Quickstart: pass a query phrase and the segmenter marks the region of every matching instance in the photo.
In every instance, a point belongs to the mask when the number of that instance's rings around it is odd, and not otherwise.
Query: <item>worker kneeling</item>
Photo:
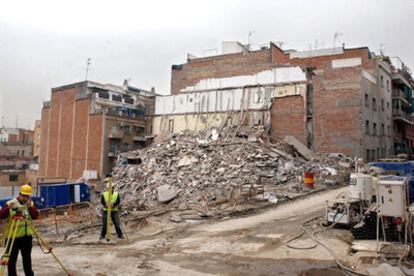
[[[19,194],[16,198],[9,201],[6,204],[0,211],[0,219],[4,219],[8,218],[9,223],[17,216],[21,216],[22,219],[16,220],[17,228],[14,242],[13,244],[9,243],[9,246],[12,246],[7,263],[9,276],[16,276],[16,263],[20,249],[23,261],[23,267],[25,275],[28,276],[34,275],[32,268],[31,256],[32,246],[32,235],[34,234],[27,222],[38,218],[39,212],[36,208],[31,200],[32,188],[31,186],[26,184],[20,187]],[[3,233],[8,237],[12,238],[12,235],[8,233]],[[6,248],[6,251],[11,249]]]
[[[107,223],[108,207],[110,203],[111,205],[111,220],[115,227],[118,238],[123,239],[125,239],[124,238],[120,225],[118,210],[121,200],[120,201],[120,196],[118,192],[113,192],[111,196],[111,204],[109,201],[109,185],[106,186],[108,190],[101,194],[101,204],[103,205],[102,224],[102,228],[100,236],[100,239],[103,239],[105,237],[107,229]]]

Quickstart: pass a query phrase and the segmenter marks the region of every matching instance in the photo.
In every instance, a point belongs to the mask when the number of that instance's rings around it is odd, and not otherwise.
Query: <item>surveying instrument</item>
[[[50,254],[64,272],[69,276],[73,276],[73,274],[68,271],[62,263],[53,252],[53,248],[49,244],[36,230],[29,219],[28,220],[25,213],[24,215],[24,210],[16,208],[16,214],[10,218],[8,223],[5,228],[5,231],[3,235],[0,240],[1,243],[0,246],[5,243],[5,248],[4,252],[1,257],[0,262],[0,276],[3,276],[11,254],[18,230],[19,226],[24,223],[26,228],[30,229],[37,240],[40,248],[44,254]]]

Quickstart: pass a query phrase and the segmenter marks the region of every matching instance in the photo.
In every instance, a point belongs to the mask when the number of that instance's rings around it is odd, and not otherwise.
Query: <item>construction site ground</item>
[[[79,236],[55,247],[54,251],[75,275],[235,275],[320,275],[322,270],[324,275],[344,275],[336,267],[333,257],[327,250],[320,246],[310,250],[298,250],[287,248],[284,242],[295,235],[299,229],[299,225],[309,219],[324,214],[327,200],[333,199],[340,193],[348,190],[348,186],[336,189],[324,191],[288,202],[278,204],[266,209],[232,218],[200,221],[174,223],[165,217],[149,217],[143,222],[129,222],[125,227],[129,240],[117,240],[115,234],[110,243],[98,240],[99,235],[98,228],[89,234]],[[319,235],[331,247],[345,264],[358,267],[360,260],[350,256],[352,236],[348,230],[329,229]],[[35,246],[32,255],[35,273],[39,275],[64,275],[50,256],[43,253]],[[297,246],[311,245],[312,241],[307,236],[292,243]]]

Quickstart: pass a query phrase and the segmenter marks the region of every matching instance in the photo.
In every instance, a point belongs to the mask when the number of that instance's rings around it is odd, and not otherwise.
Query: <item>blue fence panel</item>
[[[408,161],[406,162],[377,162],[369,163],[369,166],[373,166],[382,168],[384,171],[395,174],[399,176],[403,176],[407,177],[408,183],[408,194],[409,202],[410,204],[414,202],[414,161]]]

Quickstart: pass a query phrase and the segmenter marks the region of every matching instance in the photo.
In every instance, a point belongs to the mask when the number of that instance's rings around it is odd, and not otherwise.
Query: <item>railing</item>
[[[408,123],[413,124],[414,122],[413,116],[406,112],[400,109],[393,109],[393,118],[396,119],[401,119],[407,122]]]

